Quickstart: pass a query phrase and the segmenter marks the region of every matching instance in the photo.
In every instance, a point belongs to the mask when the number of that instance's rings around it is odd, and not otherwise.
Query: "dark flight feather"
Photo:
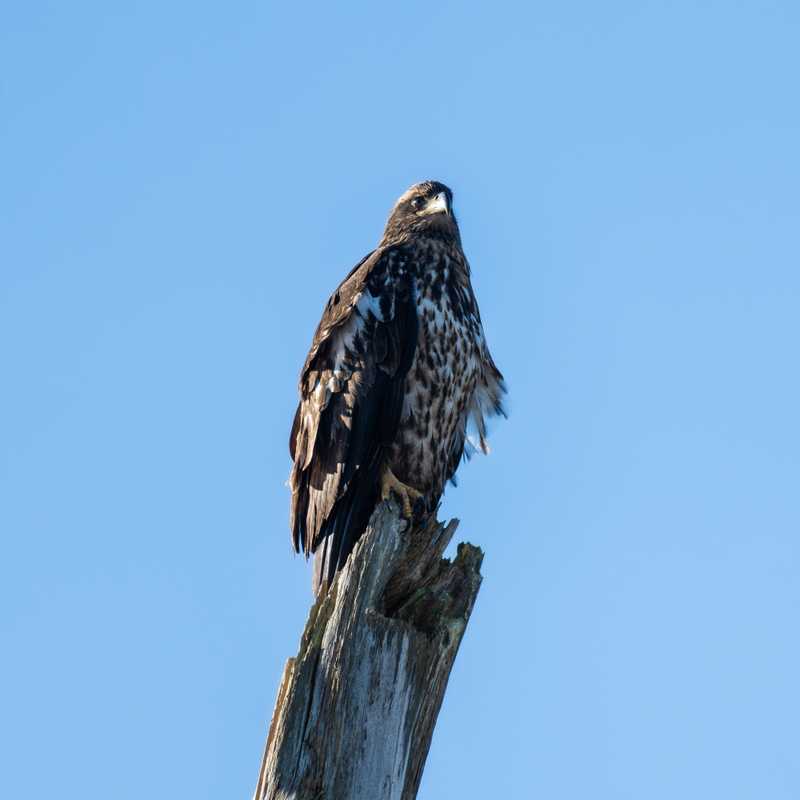
[[[295,549],[309,555],[315,552],[315,588],[330,580],[347,559],[358,532],[363,531],[377,503],[381,465],[385,449],[394,439],[402,409],[405,379],[416,347],[417,321],[408,281],[393,282],[382,291],[392,293],[387,305],[392,313],[383,315],[367,287],[369,275],[382,274],[396,254],[391,248],[375,251],[354,268],[329,300],[313,341],[300,381],[301,396],[290,437],[290,453],[295,463],[291,474],[292,506],[290,521]]]

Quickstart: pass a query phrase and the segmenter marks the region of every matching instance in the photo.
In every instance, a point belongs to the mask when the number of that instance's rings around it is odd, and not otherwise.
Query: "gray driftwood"
[[[481,550],[469,544],[460,544],[453,563],[441,557],[457,526],[455,519],[446,526],[434,521],[424,528],[406,531],[393,502],[378,507],[368,528],[327,595],[319,597],[311,609],[297,656],[286,662],[269,731],[254,800],[411,800],[415,799],[448,678],[480,586]]]

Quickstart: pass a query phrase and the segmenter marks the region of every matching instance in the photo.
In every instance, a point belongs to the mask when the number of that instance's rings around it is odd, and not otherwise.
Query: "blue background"
[[[324,301],[343,275],[378,239],[391,203],[411,183],[430,176],[451,184],[490,344],[511,388],[511,418],[493,426],[493,454],[462,467],[460,488],[447,492],[442,514],[462,518],[460,534],[486,549],[484,585],[448,690],[419,797],[424,798],[780,799],[800,797],[799,485],[800,10],[793,2],[622,2],[329,4],[153,2],[5,3],[0,34],[0,476],[1,794],[9,798],[249,798],[285,658],[294,654],[310,601],[309,568],[291,555],[287,526],[287,438],[299,369]]]

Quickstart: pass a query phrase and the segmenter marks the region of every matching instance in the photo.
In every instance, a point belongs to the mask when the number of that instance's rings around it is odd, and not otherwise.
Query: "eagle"
[[[436,510],[448,479],[452,482],[461,459],[477,449],[487,454],[486,418],[503,412],[504,380],[489,352],[453,207],[453,192],[438,180],[414,184],[395,203],[378,246],[355,265],[328,300],[301,372],[298,404],[290,434],[290,528],[295,551],[314,556],[314,593],[325,591],[347,559],[380,501],[396,495],[406,519],[422,518]]]

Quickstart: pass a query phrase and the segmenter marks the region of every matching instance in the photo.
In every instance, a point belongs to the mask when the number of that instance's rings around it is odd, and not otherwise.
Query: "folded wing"
[[[417,317],[408,277],[397,266],[397,252],[378,249],[360,262],[329,299],[318,327],[300,379],[300,399],[290,437],[290,453],[294,461],[290,477],[291,497],[290,523],[295,550],[315,555],[314,587],[317,592],[345,562],[377,503],[385,450],[395,437],[402,410],[406,375],[413,360],[417,342]]]

